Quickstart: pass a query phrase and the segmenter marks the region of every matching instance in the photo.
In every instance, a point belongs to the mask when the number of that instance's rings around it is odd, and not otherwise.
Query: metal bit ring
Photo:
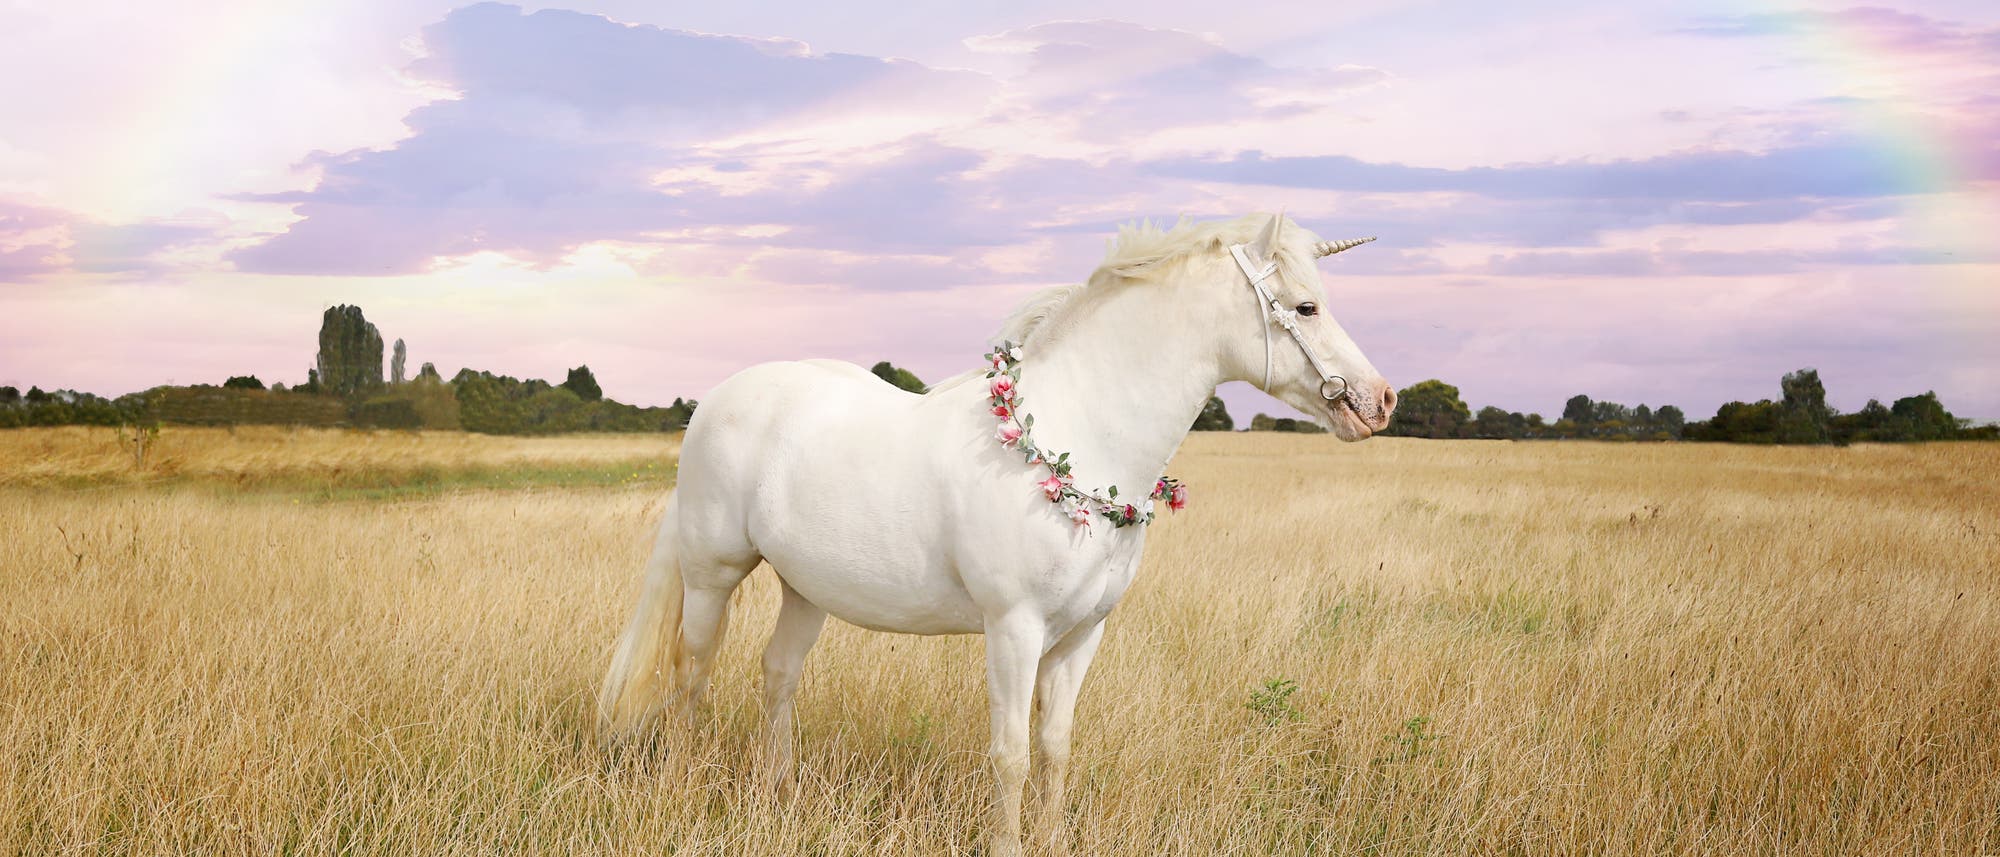
[[[1330,402],[1343,398],[1349,394],[1349,386],[1347,381],[1343,376],[1331,375],[1323,379],[1319,392],[1323,399]],[[1329,393],[1329,387],[1337,381],[1339,386],[1336,391]]]

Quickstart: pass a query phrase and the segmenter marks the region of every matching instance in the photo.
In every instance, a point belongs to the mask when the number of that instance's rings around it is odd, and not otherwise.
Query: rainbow
[[[2000,232],[2000,113],[1992,105],[1940,104],[1918,96],[1941,90],[1981,92],[1977,78],[1990,78],[1994,70],[1984,63],[1953,62],[1954,51],[1979,52],[1982,33],[1955,29],[1892,10],[1852,8],[1833,11],[1793,11],[1785,14],[1799,24],[1787,29],[1830,76],[1834,91],[1855,98],[1845,102],[1854,128],[1879,151],[1904,186],[1894,243],[1947,257],[1931,260],[1923,276],[1934,289],[1930,297],[1944,301],[1938,309],[1951,313],[1976,312],[2000,316],[2000,283],[1995,283],[1990,264]]]

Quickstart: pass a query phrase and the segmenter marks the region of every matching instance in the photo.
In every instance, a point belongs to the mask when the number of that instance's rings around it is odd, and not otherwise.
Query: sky
[[[1876,6],[1765,2],[1212,4],[1177,1],[980,3],[915,12],[904,2],[456,4],[423,0],[259,0],[146,4],[84,0],[0,0],[0,376],[0,384],[121,394],[165,383],[219,383],[231,374],[303,382],[324,308],[353,303],[419,363],[553,379],[588,363],[610,397],[646,405],[693,397],[754,362],[812,357],[895,362],[932,381],[974,366],[1005,313],[1034,290],[1087,278],[1119,223],[1280,210],[1327,238],[1381,237],[1321,264],[1329,309],[1396,386],[1440,377],[1471,404],[1556,415],[1571,394],[1710,415],[1722,401],[1776,397],[1783,372],[1817,367],[1837,409],[1934,390],[1959,416],[2000,417],[2000,4],[1944,1]],[[1237,419],[1290,410],[1243,384],[1223,390]]]

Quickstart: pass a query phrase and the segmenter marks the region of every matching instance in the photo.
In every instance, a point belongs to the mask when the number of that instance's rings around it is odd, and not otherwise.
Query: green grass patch
[[[563,465],[542,465],[456,469],[424,468],[410,471],[365,473],[336,480],[275,480],[248,489],[257,492],[303,494],[315,501],[380,501],[418,498],[462,491],[509,491],[548,488],[576,488],[671,487],[677,471],[675,464],[643,461]]]
[[[1509,587],[1495,590],[1451,590],[1432,595],[1422,612],[1429,618],[1477,632],[1502,635],[1538,636],[1550,634],[1567,637],[1576,637],[1587,631],[1592,623],[1592,616],[1580,603],[1553,593],[1530,591]]]
[[[413,499],[465,491],[512,491],[552,488],[667,488],[675,484],[676,462],[651,459],[626,461],[553,464],[488,465],[464,467],[366,468],[280,470],[262,473],[180,474],[138,482],[71,479],[51,484],[53,490],[80,491],[125,487],[143,490],[172,489],[211,490],[229,494],[264,497],[279,495],[312,502],[388,501]]]

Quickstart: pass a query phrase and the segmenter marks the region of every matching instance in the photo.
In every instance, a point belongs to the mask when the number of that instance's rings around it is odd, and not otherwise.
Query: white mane
[[[1037,334],[1049,327],[1048,321],[1062,317],[1066,308],[1091,288],[1103,288],[1117,282],[1150,281],[1195,254],[1218,254],[1231,244],[1254,242],[1258,230],[1267,223],[1270,215],[1260,213],[1229,220],[1196,223],[1184,217],[1168,230],[1150,221],[1121,225],[1117,236],[1108,242],[1106,257],[1086,282],[1048,288],[1032,295],[1008,317],[994,337],[995,342],[1003,340],[1029,346],[1037,343]],[[1315,276],[1310,244],[1316,237],[1287,220],[1283,233],[1286,239],[1276,252],[1280,279],[1294,282],[1309,281]]]

